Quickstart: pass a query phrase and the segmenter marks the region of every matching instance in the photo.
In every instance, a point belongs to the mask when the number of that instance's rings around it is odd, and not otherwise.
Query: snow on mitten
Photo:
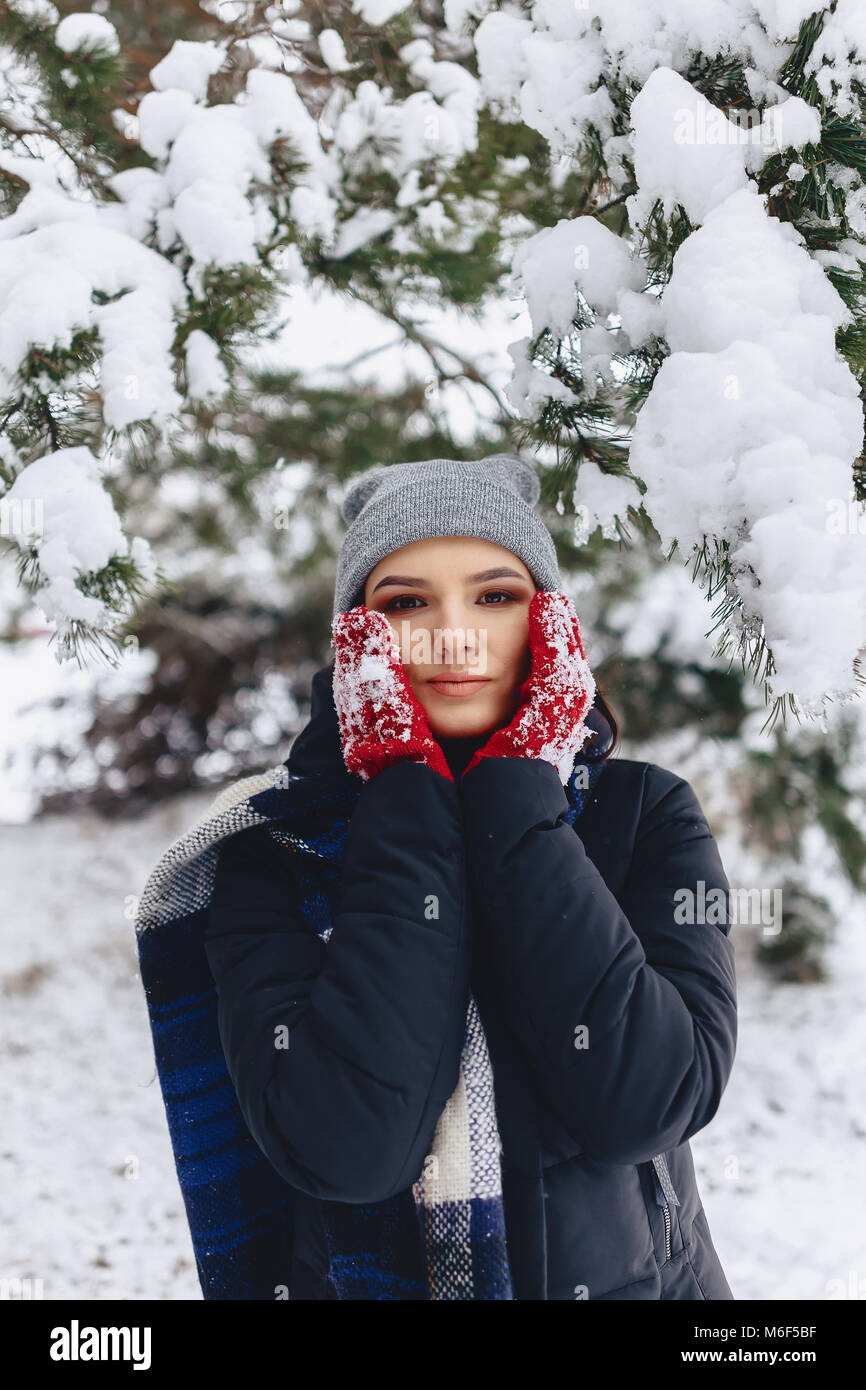
[[[336,649],[333,688],[340,728],[344,760],[348,770],[366,781],[390,765],[402,761],[423,762],[451,782],[455,781],[441,746],[433,739],[425,712],[412,691],[395,632],[383,613],[360,605],[335,617],[332,627],[333,643]]]
[[[583,721],[594,700],[596,686],[584,652],[576,611],[570,599],[562,592],[539,590],[533,595],[529,607],[529,637],[531,656],[531,671],[519,690],[521,705],[509,724],[491,734],[486,743],[474,753],[464,772],[463,777],[485,757],[533,758],[548,761],[556,768],[561,781],[565,786],[571,773],[575,756],[592,732]]]

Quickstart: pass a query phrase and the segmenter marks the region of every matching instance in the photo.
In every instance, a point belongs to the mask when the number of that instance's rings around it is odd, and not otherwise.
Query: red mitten
[[[424,710],[411,689],[397,637],[384,614],[361,605],[336,616],[331,629],[336,650],[333,687],[346,768],[366,781],[388,766],[400,761],[423,762],[448,780],[455,781],[441,746],[433,739]]]
[[[528,606],[531,672],[519,689],[521,706],[507,726],[494,732],[483,746],[474,753],[464,772],[464,776],[485,757],[533,758],[549,761],[556,769],[564,786],[568,781],[576,754],[592,731],[583,722],[595,696],[595,683],[584,652],[576,611],[570,599],[562,592],[538,590]]]

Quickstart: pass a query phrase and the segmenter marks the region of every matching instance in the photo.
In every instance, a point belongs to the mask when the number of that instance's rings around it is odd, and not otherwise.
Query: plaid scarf
[[[330,901],[340,869],[349,819],[362,783],[345,772],[299,774],[283,764],[259,776],[244,778],[220,794],[197,823],[165,852],[147,879],[136,920],[136,939],[160,1085],[204,1299],[275,1299],[289,1297],[295,1190],[278,1175],[250,1135],[239,1108],[218,1034],[216,990],[204,950],[203,934],[220,848],[231,835],[262,825],[292,854],[303,918],[327,942],[331,934]],[[508,1260],[492,1070],[480,1016],[470,995],[458,1084],[441,1113],[422,1173],[410,1189],[368,1206],[321,1200],[330,1263],[329,1279],[337,1298],[345,1300],[513,1300]],[[606,763],[588,753],[579,753],[565,790],[569,806],[562,819],[574,824]]]

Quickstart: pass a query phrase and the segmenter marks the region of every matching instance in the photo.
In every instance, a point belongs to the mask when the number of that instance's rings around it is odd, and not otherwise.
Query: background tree
[[[70,5],[22,0],[0,7],[5,89],[0,105],[0,293],[4,535],[24,588],[6,596],[5,642],[22,645],[35,596],[67,658],[146,656],[147,673],[120,696],[94,676],[91,721],[78,742],[54,748],[49,728],[34,753],[48,808],[127,807],[271,762],[303,717],[310,672],[325,659],[341,487],[369,463],[522,449],[541,462],[544,510],[632,755],[674,756],[774,880],[793,885],[804,946],[784,968],[808,972],[828,917],[819,899],[810,915],[803,847],[818,833],[839,875],[862,889],[865,864],[859,653],[866,639],[862,453],[864,162],[861,62],[835,3],[802,15],[789,34],[741,5],[717,1],[709,27],[687,3],[622,23],[622,6],[499,8],[484,1],[370,9],[365,5],[105,5],[83,15]],[[384,323],[413,364],[398,387],[353,373],[378,347],[334,344],[344,369],[329,387],[279,360],[299,301],[331,295]],[[530,335],[510,344],[512,380],[462,345],[460,328],[515,300],[529,311]],[[459,401],[468,402],[474,429],[455,429]],[[44,504],[43,531],[25,526],[35,501]]]

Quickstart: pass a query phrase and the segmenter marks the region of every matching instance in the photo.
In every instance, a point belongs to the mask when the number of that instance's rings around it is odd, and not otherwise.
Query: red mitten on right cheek
[[[361,605],[348,613],[336,615],[332,629],[336,656],[333,686],[343,745],[344,760],[348,770],[366,780],[398,761],[424,762],[448,780],[454,780],[441,747],[434,741],[422,706],[414,696],[395,633],[384,614]]]

